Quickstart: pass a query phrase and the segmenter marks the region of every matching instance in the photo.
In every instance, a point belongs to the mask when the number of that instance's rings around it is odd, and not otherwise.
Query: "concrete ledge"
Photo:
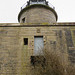
[[[44,27],[51,26],[75,26],[75,22],[65,22],[61,23],[51,23],[53,24],[45,23],[0,23],[0,27],[41,27],[39,26],[43,27],[46,26]]]

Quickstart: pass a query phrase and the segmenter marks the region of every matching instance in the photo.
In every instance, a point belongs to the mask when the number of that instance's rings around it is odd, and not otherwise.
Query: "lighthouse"
[[[18,21],[21,23],[56,23],[57,22],[57,18],[58,18],[57,14],[55,10],[55,7],[51,4],[47,3],[49,2],[45,0],[29,0],[25,6],[24,4],[21,8],[21,10],[18,16]]]

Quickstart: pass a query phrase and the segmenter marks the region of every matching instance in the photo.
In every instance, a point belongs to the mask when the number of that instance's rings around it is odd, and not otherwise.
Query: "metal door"
[[[43,36],[35,36],[34,39],[34,55],[38,55],[43,53],[44,42],[43,41]]]

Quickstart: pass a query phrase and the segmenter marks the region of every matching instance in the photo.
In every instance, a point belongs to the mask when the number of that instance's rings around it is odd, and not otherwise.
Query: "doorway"
[[[44,46],[43,36],[35,36],[34,39],[34,55],[36,55],[43,54],[43,50]]]

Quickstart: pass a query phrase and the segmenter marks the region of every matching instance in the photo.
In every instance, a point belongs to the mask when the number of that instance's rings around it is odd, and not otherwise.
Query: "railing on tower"
[[[43,2],[44,3],[40,2],[34,2],[33,4],[33,2],[30,4],[28,4],[28,2],[24,4],[21,8],[21,10],[22,10],[29,5],[37,4],[41,4],[49,6],[50,7],[55,10],[55,8],[51,3],[47,2],[46,3],[46,4]]]

